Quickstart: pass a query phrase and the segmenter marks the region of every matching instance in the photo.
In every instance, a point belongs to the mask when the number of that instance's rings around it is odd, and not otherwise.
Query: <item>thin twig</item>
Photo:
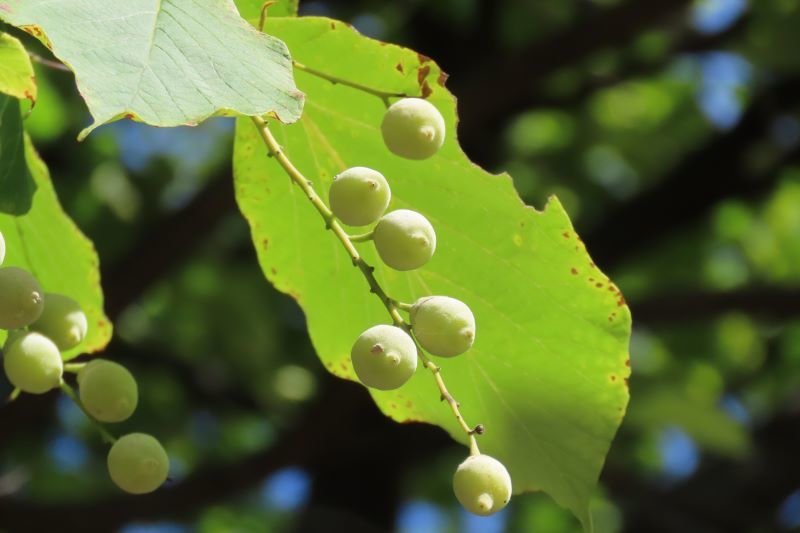
[[[402,98],[412,96],[405,93],[392,92],[388,91],[384,91],[331,75],[324,72],[305,65],[297,61],[293,61],[293,65],[297,69],[326,80],[334,84],[341,84],[375,96],[381,99],[388,108],[390,104],[389,98]]]
[[[50,60],[43,57],[37,54],[32,52],[27,52],[31,60],[42,65],[53,69],[67,72],[71,72],[71,69],[62,63],[55,61]]]
[[[72,387],[64,381],[62,380],[60,387],[65,394],[77,405],[84,414],[95,426],[101,435],[104,441],[113,444],[117,439],[105,428],[101,422],[97,420],[94,416],[90,414]]]

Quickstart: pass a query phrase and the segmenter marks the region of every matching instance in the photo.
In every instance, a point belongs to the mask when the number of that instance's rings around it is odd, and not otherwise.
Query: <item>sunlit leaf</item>
[[[428,217],[438,233],[438,248],[430,264],[407,274],[382,267],[370,243],[357,245],[367,261],[376,267],[376,277],[393,297],[408,303],[423,295],[446,294],[470,304],[477,319],[477,339],[472,351],[456,358],[440,360],[443,376],[470,424],[483,424],[487,432],[479,438],[482,451],[498,458],[508,465],[516,492],[543,490],[589,525],[589,501],[607,451],[627,406],[629,311],[615,285],[595,267],[559,202],[553,198],[542,212],[523,205],[507,175],[493,176],[470,163],[454,138],[456,119],[454,97],[443,87],[445,76],[433,61],[412,51],[362,37],[344,23],[323,18],[269,19],[267,30],[285,40],[297,60],[310,67],[380,90],[424,96],[444,113],[450,136],[439,154],[421,163],[400,159],[385,149],[379,128],[385,106],[379,97],[298,71],[298,82],[308,99],[301,122],[292,126],[272,125],[285,152],[325,198],[333,176],[349,166],[369,166],[385,174],[394,192],[390,209],[413,208]],[[296,298],[306,313],[311,338],[325,367],[338,376],[355,379],[348,356],[353,341],[367,327],[390,320],[379,300],[369,293],[365,280],[309,203],[266,151],[251,121],[243,119],[238,124],[234,160],[237,200],[250,225],[262,268],[271,283]],[[398,421],[422,421],[440,425],[461,442],[467,440],[438,391],[429,372],[421,368],[410,382],[395,392],[371,392],[382,411]]]
[[[167,0],[151,3],[122,0],[91,2],[84,0],[7,0],[0,10],[0,18],[29,32],[49,46],[57,57],[75,71],[78,87],[96,121],[81,133],[82,138],[102,124],[126,117],[158,126],[194,125],[211,116],[232,114],[259,115],[271,113],[286,122],[294,122],[301,112],[303,97],[294,84],[288,49],[280,40],[258,32],[240,17],[232,0],[206,0],[202,2]]]

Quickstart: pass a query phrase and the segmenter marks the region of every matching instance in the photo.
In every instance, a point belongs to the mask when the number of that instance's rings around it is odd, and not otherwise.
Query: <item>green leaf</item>
[[[19,99],[27,98],[33,102],[36,100],[37,88],[33,69],[30,58],[21,42],[13,36],[0,32],[0,93],[5,93]]]
[[[16,98],[0,94],[0,213],[6,213],[14,215],[22,215],[30,209],[36,188],[25,159],[24,137],[21,113],[19,102]]]
[[[99,125],[126,117],[157,126],[194,125],[213,115],[262,115],[271,113],[286,123],[296,121],[302,110],[303,97],[294,84],[289,53],[283,42],[257,31],[240,17],[232,0],[208,0],[204,2],[169,0],[147,3],[122,0],[91,2],[84,0],[7,0],[0,10],[0,18],[38,37],[52,49],[53,53],[75,72],[78,87],[96,121],[78,136],[83,138]]]
[[[356,245],[392,297],[409,303],[424,295],[441,294],[461,299],[471,307],[477,320],[476,343],[471,351],[453,359],[437,359],[449,390],[459,401],[468,424],[483,424],[487,432],[478,438],[482,451],[503,461],[511,471],[515,492],[543,490],[574,513],[590,529],[589,501],[605,456],[627,407],[628,346],[631,325],[629,311],[615,285],[595,267],[557,199],[552,199],[541,213],[522,204],[508,175],[493,176],[469,162],[454,138],[456,119],[454,98],[443,86],[445,76],[433,61],[410,50],[364,38],[344,23],[323,18],[269,19],[268,30],[286,41],[298,60],[309,67],[383,91],[426,96],[445,116],[449,137],[438,155],[420,163],[395,157],[384,146],[379,128],[385,108],[380,98],[297,71],[298,83],[308,96],[303,118],[294,126],[271,126],[287,155],[311,181],[325,200],[333,175],[356,164],[377,169],[386,176],[394,192],[390,209],[411,208],[424,214],[437,230],[438,246],[433,259],[424,268],[403,274],[380,265],[371,243]],[[234,159],[236,190],[239,206],[249,222],[263,272],[278,289],[292,295],[305,310],[312,342],[325,366],[337,376],[354,379],[348,352],[359,333],[377,323],[391,323],[388,315],[338,241],[326,230],[320,217],[267,152],[250,120],[238,121]],[[462,443],[467,440],[438,391],[431,374],[421,367],[411,381],[395,392],[370,391],[381,410],[399,422],[422,421],[441,426]]]
[[[53,292],[67,295],[79,301],[87,316],[89,325],[87,338],[79,347],[64,354],[64,360],[70,360],[81,353],[98,351],[105,347],[111,337],[111,324],[103,311],[103,297],[100,285],[98,257],[91,242],[80,231],[60,206],[46,166],[39,157],[26,135],[25,142],[25,157],[31,173],[39,189],[34,199],[33,206],[25,216],[16,217],[0,214],[0,230],[6,241],[7,254],[3,266],[19,266],[33,273],[46,292]],[[5,332],[0,332],[0,341],[5,339]]]

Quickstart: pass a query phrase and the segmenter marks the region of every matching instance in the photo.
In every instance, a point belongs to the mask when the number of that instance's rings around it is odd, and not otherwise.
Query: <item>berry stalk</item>
[[[423,364],[433,375],[442,399],[447,402],[460,426],[468,437],[471,455],[480,454],[475,435],[484,432],[480,425],[473,429],[466,422],[460,411],[460,405],[448,390],[441,374],[441,369],[422,350],[413,334],[410,326],[400,314],[400,308],[394,299],[389,297],[380,285],[374,275],[374,268],[361,257],[348,234],[334,217],[332,212],[314,190],[312,184],[295,166],[283,151],[264,120],[259,117],[251,117],[270,155],[274,157],[294,183],[298,185],[325,221],[326,228],[331,230],[344,247],[356,267],[362,272],[372,293],[378,296],[391,317],[394,325],[401,328],[411,335],[417,347],[418,356]]]

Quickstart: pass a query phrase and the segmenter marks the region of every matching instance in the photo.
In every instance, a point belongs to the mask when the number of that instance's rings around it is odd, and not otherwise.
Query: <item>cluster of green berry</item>
[[[2,350],[4,371],[11,384],[22,392],[42,394],[59,387],[66,387],[63,378],[65,367],[61,353],[76,347],[85,339],[88,328],[87,317],[77,302],[68,296],[44,292],[36,278],[26,270],[16,267],[0,267],[0,329],[8,330],[8,337]],[[96,359],[87,363],[75,365],[79,390],[78,404],[96,421],[112,423],[124,421],[132,415],[138,402],[137,382],[126,368],[110,360]],[[107,465],[112,480],[122,489],[130,493],[139,494],[153,491],[166,481],[169,465],[167,455],[160,443],[152,436],[140,433],[130,433],[116,440],[109,451]],[[0,232],[0,266],[5,258],[5,240]]]
[[[476,326],[473,314],[465,303],[447,296],[425,296],[408,308],[410,329],[381,324],[369,328],[358,337],[351,350],[351,361],[357,377],[365,386],[380,390],[391,390],[402,387],[416,372],[418,361],[417,344],[432,355],[452,358],[469,350],[475,340]],[[407,271],[420,268],[430,260],[436,250],[436,236],[433,226],[422,214],[402,208],[384,215],[391,198],[391,190],[385,177],[378,171],[363,167],[352,167],[335,176],[329,192],[330,209],[336,218],[351,226],[377,225],[366,236],[371,239],[381,260],[389,267],[399,271]],[[408,159],[423,160],[435,154],[443,144],[445,135],[445,122],[438,110],[428,101],[417,98],[403,98],[389,107],[384,117],[381,128],[385,144],[392,153]],[[457,469],[453,480],[455,496],[465,508],[476,514],[487,515],[499,511],[508,503],[511,493],[511,479],[505,467],[493,457],[477,453],[468,457]]]

